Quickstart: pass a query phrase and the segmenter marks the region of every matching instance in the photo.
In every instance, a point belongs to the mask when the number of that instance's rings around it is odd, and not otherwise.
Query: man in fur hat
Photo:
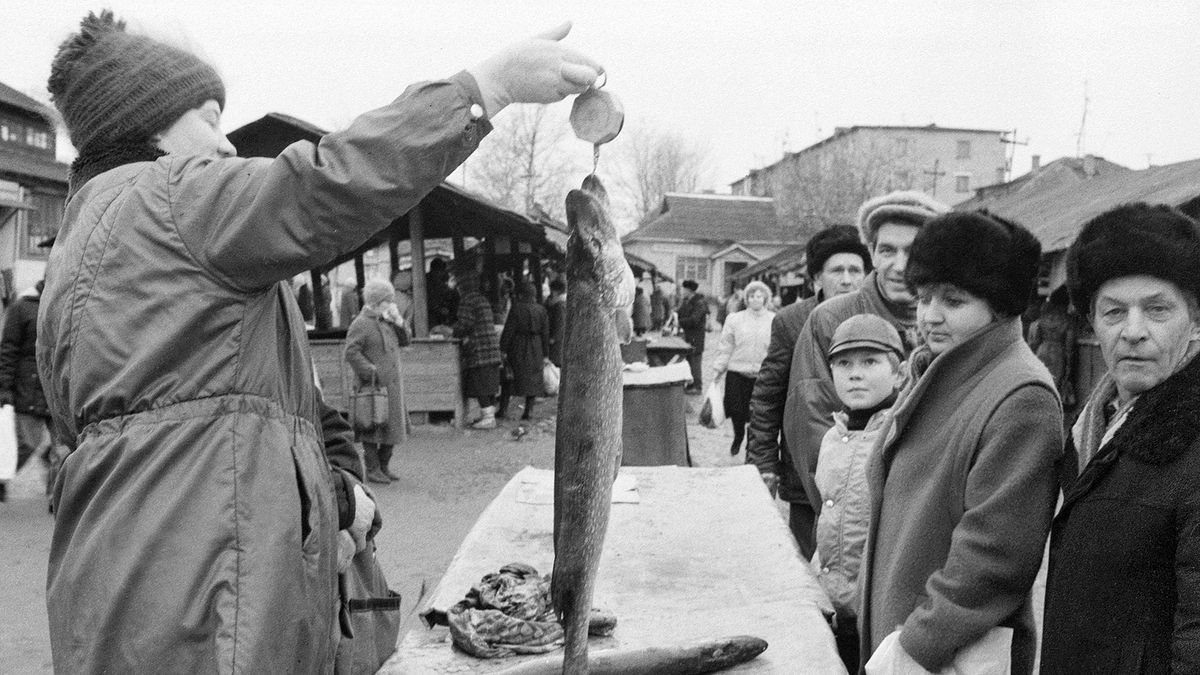
[[[332,471],[322,448],[321,418],[303,320],[286,280],[359,246],[417,203],[465,159],[492,128],[488,118],[513,102],[548,103],[587,89],[602,70],[598,64],[561,44],[569,25],[519,43],[450,78],[411,86],[398,98],[318,142],[292,144],[276,158],[238,159],[220,124],[226,89],[215,70],[192,53],[132,32],[108,12],[90,14],[58,50],[48,86],[79,155],[71,169],[65,216],[49,261],[38,329],[38,365],[58,436],[73,447],[57,480],[47,596],[55,672],[124,673],[327,672],[332,669],[338,624],[337,572],[349,552],[366,550],[375,508],[361,486]]]
[[[860,289],[822,303],[812,310],[796,342],[788,384],[782,431],[810,503],[820,513],[821,497],[813,479],[822,438],[831,424],[831,415],[840,408],[827,358],[832,335],[841,322],[857,314],[877,314],[893,324],[903,339],[906,355],[919,343],[916,331],[916,302],[905,281],[905,271],[912,242],[926,221],[949,210],[947,206],[919,192],[899,191],[873,199],[863,204],[858,213],[858,228],[863,242],[870,252],[874,270],[864,279]]]
[[[1200,223],[1171,207],[1130,204],[1108,211],[1086,224],[1068,252],[1068,286],[1073,304],[1090,317],[1108,371],[1095,387],[1070,430],[1062,480],[1063,502],[1053,524],[1045,604],[1041,672],[1049,674],[1096,672],[1145,673],[1200,673],[1200,452],[1200,316]]]
[[[810,558],[815,548],[815,511],[806,494],[781,431],[794,350],[798,338],[810,313],[822,301],[859,290],[866,273],[871,272],[871,257],[855,226],[839,225],[827,228],[813,236],[806,245],[805,254],[808,275],[818,290],[815,295],[781,309],[772,321],[770,345],[755,382],[751,405],[751,416],[746,461],[756,466],[771,492],[790,504],[789,526],[805,558]]]

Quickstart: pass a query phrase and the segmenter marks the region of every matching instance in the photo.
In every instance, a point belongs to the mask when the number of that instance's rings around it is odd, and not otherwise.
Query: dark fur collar
[[[115,145],[89,149],[82,152],[73,162],[70,169],[69,180],[68,200],[90,179],[104,172],[129,163],[148,161],[152,162],[167,154],[148,142]]]
[[[1111,443],[1133,458],[1146,463],[1158,465],[1171,462],[1200,439],[1200,356],[1196,356],[1183,368],[1138,398],[1126,421],[1115,433]]]

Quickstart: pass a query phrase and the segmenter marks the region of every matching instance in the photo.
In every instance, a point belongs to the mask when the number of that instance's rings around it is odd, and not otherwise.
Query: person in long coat
[[[41,447],[50,434],[50,415],[37,369],[36,356],[36,333],[37,315],[44,282],[39,280],[34,287],[23,293],[8,307],[3,319],[3,330],[0,334],[0,405],[12,405],[15,413],[17,446],[17,467],[18,471]],[[44,460],[49,468],[47,476],[47,492],[52,484],[58,461],[55,445],[51,440]],[[6,499],[6,484],[0,481],[0,503]]]
[[[651,327],[651,311],[649,299],[645,294],[644,288],[640,285],[636,287],[634,300],[631,317],[634,331],[637,336],[642,336]]]
[[[545,306],[550,326],[550,346],[548,357],[554,365],[562,367],[562,350],[565,328],[566,288],[564,277],[560,276],[549,283],[550,294],[545,302]]]
[[[326,265],[338,252],[354,250],[417,204],[466,158],[490,129],[489,117],[512,101],[546,102],[586,89],[596,70],[557,42],[567,27],[548,38],[524,41],[451,78],[414,85],[393,101],[313,143],[296,142],[273,158],[238,158],[219,124],[226,91],[215,70],[188,51],[130,32],[108,11],[89,15],[56,52],[48,88],[79,154],[71,168],[65,213],[48,261],[38,324],[37,361],[57,437],[70,447],[51,496],[56,513],[47,574],[48,627],[54,670],[61,673],[234,673],[330,672],[338,635],[340,543],[351,539],[351,551],[366,551],[375,507],[350,472],[332,466],[323,441],[323,420],[303,319],[287,281],[296,274]]]
[[[1200,273],[1200,223],[1172,207],[1135,204],[1111,210],[1086,224],[1067,254],[1067,281],[1073,303],[1090,317],[1108,372],[1096,385],[1070,430],[1062,480],[1063,502],[1053,525],[1043,624],[1042,673],[1049,675],[1081,673],[1200,673],[1200,430]]]
[[[698,293],[698,283],[691,279],[683,281],[681,291],[681,301],[678,311],[679,326],[682,330],[684,339],[692,348],[687,357],[690,368],[693,382],[685,388],[686,393],[699,394],[703,391],[702,363],[709,310],[707,300],[703,294]]]
[[[388,409],[387,420],[383,425],[373,425],[370,420],[354,419],[355,440],[362,443],[367,480],[374,483],[387,484],[400,478],[389,468],[394,446],[406,441],[409,427],[401,368],[401,347],[406,346],[409,340],[407,330],[395,301],[395,294],[392,284],[383,279],[370,279],[364,287],[364,306],[347,331],[344,356],[354,372],[357,390],[369,387],[383,386],[386,392]]]
[[[503,385],[498,414],[502,419],[505,415],[510,396],[525,396],[525,405],[521,420],[532,420],[536,397],[545,395],[543,369],[549,350],[550,324],[546,310],[535,301],[535,289],[532,283],[523,282],[518,286],[515,300],[510,309],[500,337],[500,347],[505,359],[506,373],[511,373],[511,380],[507,379]]]
[[[1061,407],[1051,377],[1023,340],[1020,317],[1034,289],[1040,252],[1038,240],[1024,227],[981,212],[952,213],[930,219],[914,238],[905,277],[916,292],[918,327],[926,343],[910,354],[910,383],[897,399],[891,421],[868,464],[867,477],[871,503],[866,553],[862,567],[861,657],[937,672],[950,665],[956,654],[984,638],[994,628],[1012,628],[1011,648],[995,657],[1010,660],[1014,675],[1031,674],[1037,646],[1030,591],[1040,566],[1057,496],[1056,468],[1063,448]]]
[[[497,398],[501,387],[501,376],[500,369],[502,358],[492,305],[480,291],[480,280],[478,271],[467,268],[459,271],[456,275],[458,287],[462,294],[453,331],[454,336],[461,339],[464,396],[477,399],[480,409],[481,417],[470,424],[473,429],[491,429],[496,427]]]

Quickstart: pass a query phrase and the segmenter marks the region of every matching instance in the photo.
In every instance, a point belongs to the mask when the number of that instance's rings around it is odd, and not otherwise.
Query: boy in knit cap
[[[513,102],[548,103],[587,89],[603,68],[560,43],[570,25],[525,40],[450,78],[410,86],[399,98],[314,143],[294,143],[276,158],[239,158],[219,127],[226,91],[215,69],[189,52],[131,32],[108,11],[90,15],[58,49],[48,86],[79,155],[71,169],[68,203],[49,262],[38,329],[38,362],[57,436],[71,447],[52,496],[57,516],[50,552],[47,600],[55,672],[327,672],[332,669],[338,624],[337,571],[352,552],[366,548],[375,509],[362,487],[344,471],[333,472],[322,448],[321,415],[302,316],[285,281],[360,245],[410,209],[465,159],[492,128],[488,118]]]
[[[834,423],[822,440],[815,479],[823,500],[823,507],[816,525],[817,552],[812,562],[820,583],[834,606],[834,634],[839,653],[849,672],[856,672],[859,665],[859,636],[856,626],[859,599],[858,582],[870,511],[866,471],[867,462],[878,437],[886,425],[888,415],[902,381],[901,366],[903,347],[899,334],[891,324],[877,315],[861,314],[846,319],[834,332],[828,360],[837,394],[844,408],[832,415]]]

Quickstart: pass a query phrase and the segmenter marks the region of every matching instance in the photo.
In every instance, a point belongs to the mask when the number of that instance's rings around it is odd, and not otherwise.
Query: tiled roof
[[[622,241],[632,241],[660,239],[693,241],[794,243],[797,235],[778,221],[773,200],[768,198],[705,194],[668,193],[657,210],[648,215],[638,228],[624,237]]]
[[[1025,188],[971,205],[968,201],[955,207],[960,209],[985,207],[997,214],[1023,224],[1040,239],[1045,253],[1066,249],[1074,240],[1083,224],[1092,218],[1118,205],[1134,202],[1182,206],[1200,198],[1200,159],[1135,171],[1117,171],[1081,181],[1064,180],[1055,184],[1035,185],[1032,181]]]

